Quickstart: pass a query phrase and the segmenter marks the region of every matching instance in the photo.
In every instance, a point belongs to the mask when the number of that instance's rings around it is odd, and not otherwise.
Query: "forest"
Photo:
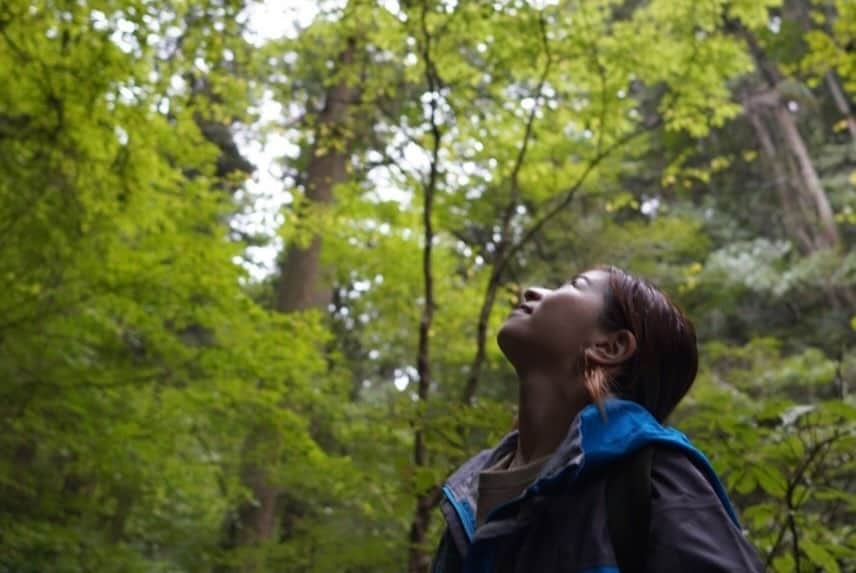
[[[769,572],[856,572],[856,3],[851,0],[151,0],[0,0],[0,571],[11,573],[426,572],[444,524],[438,508],[444,478],[476,452],[493,445],[513,426],[518,380],[495,343],[497,329],[528,285],[554,286],[597,264],[614,264],[654,281],[682,307],[697,327],[701,366],[693,389],[669,421],[709,456]]]

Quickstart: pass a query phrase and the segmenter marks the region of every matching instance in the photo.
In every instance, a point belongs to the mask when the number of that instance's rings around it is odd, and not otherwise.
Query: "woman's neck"
[[[567,372],[533,372],[519,373],[518,427],[519,431],[517,451],[515,455],[514,465],[522,465],[550,454],[556,449],[565,437],[574,418],[587,402],[582,382],[571,379]]]

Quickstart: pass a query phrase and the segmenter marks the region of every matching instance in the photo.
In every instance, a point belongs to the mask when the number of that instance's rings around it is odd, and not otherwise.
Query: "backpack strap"
[[[632,454],[628,459],[618,462],[607,478],[606,493],[608,530],[619,569],[621,573],[641,573],[645,571],[651,515],[651,470],[654,450],[651,445]]]

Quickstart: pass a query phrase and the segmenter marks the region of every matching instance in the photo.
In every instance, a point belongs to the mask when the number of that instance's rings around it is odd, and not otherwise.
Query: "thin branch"
[[[800,571],[800,556],[799,543],[798,541],[799,537],[794,515],[795,509],[791,507],[789,501],[788,514],[788,518],[787,520],[789,529],[791,533],[793,554],[795,566],[795,571]]]
[[[844,435],[835,431],[833,435],[815,444],[810,450],[809,454],[797,468],[788,483],[785,496],[786,505],[788,510],[788,515],[783,521],[778,533],[776,539],[765,560],[765,570],[771,566],[773,560],[784,537],[785,532],[789,530],[794,537],[794,547],[798,554],[798,542],[796,539],[796,525],[794,522],[793,514],[800,505],[794,503],[793,497],[796,488],[803,480],[805,474],[818,456],[822,453],[825,448],[830,445]],[[798,557],[794,560],[798,563]]]
[[[494,304],[497,290],[509,253],[511,226],[514,214],[520,202],[519,174],[524,163],[534,132],[534,124],[543,95],[543,91],[553,63],[553,59],[548,40],[543,14],[539,14],[538,23],[540,32],[542,47],[546,60],[537,84],[534,104],[527,118],[521,145],[510,176],[510,192],[509,199],[503,214],[500,231],[500,239],[496,247],[491,273],[480,310],[477,325],[477,350],[470,367],[468,379],[462,397],[463,404],[470,404],[475,394],[486,353],[487,327],[491,311]]]
[[[583,172],[565,191],[562,198],[557,204],[534,222],[521,238],[511,245],[507,254],[506,260],[501,262],[499,271],[503,271],[508,259],[512,257],[536,235],[549,222],[566,208],[572,201],[590,174],[599,164],[616,150],[622,147],[661,124],[662,120],[658,117],[641,128],[625,135],[607,147],[593,158],[586,167]]]

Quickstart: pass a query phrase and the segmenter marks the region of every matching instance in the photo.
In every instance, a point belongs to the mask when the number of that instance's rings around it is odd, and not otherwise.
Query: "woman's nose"
[[[543,289],[538,288],[534,287],[530,287],[525,290],[523,295],[524,301],[528,302],[531,301],[538,301],[542,299],[543,295]]]

